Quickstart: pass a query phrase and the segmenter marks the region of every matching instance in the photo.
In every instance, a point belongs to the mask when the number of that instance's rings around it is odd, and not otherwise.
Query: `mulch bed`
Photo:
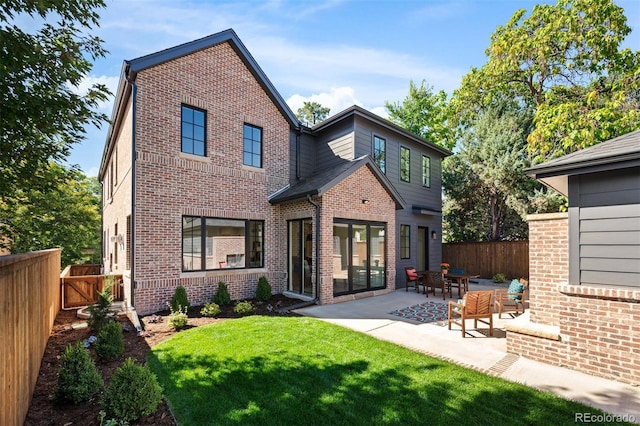
[[[99,426],[100,394],[88,402],[75,405],[70,404],[62,405],[54,403],[50,397],[54,391],[61,357],[67,346],[86,339],[95,333],[84,325],[86,322],[77,318],[76,310],[59,311],[42,360],[38,378],[24,425],[48,425],[65,426],[76,425]],[[124,333],[124,353],[121,359],[102,363],[97,357],[94,350],[90,347],[90,353],[107,386],[111,376],[127,357],[131,357],[137,364],[144,364],[150,348],[178,333],[168,325],[168,311],[156,313],[162,321],[151,323],[151,316],[139,318],[145,330],[139,336],[127,316],[119,316],[118,321],[123,325]],[[295,306],[301,301],[281,295],[275,295],[267,302],[251,301],[255,307],[254,315],[283,316],[297,316],[297,314],[286,311],[287,307]],[[220,314],[214,318],[200,316],[200,307],[192,307],[188,312],[188,328],[195,327],[232,319],[240,316],[232,311],[234,306],[223,306]],[[165,399],[156,412],[135,422],[136,425],[176,425]]]

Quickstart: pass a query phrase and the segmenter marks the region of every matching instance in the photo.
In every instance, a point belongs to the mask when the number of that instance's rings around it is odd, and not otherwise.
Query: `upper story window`
[[[205,137],[206,133],[206,111],[194,108],[186,105],[182,105],[181,112],[181,152],[197,155],[206,156],[206,141]]]
[[[400,180],[403,182],[410,182],[410,152],[409,148],[404,147],[400,146]]]
[[[373,158],[376,163],[383,173],[386,173],[386,140],[380,137],[374,136],[373,143]]]
[[[243,164],[246,165],[261,168],[262,166],[262,129],[245,123],[243,131]]]
[[[422,158],[422,185],[425,187],[430,188],[431,184],[431,166],[430,157],[423,155]]]

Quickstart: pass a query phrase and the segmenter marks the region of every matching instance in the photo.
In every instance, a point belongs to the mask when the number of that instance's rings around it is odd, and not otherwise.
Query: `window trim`
[[[399,242],[400,259],[411,259],[411,238],[410,240],[411,232],[411,225],[407,224],[400,224],[399,237],[400,241]],[[406,229],[406,235],[403,235],[403,229]]]
[[[425,154],[422,154],[422,162],[421,166],[422,172],[422,186],[426,188],[431,188],[431,157]],[[427,160],[427,168],[425,169],[425,160]],[[428,173],[425,173],[425,170],[428,171]]]
[[[374,134],[372,142],[372,155],[375,163],[385,175],[386,173],[386,139]],[[382,150],[376,150],[376,141],[378,140],[382,141],[383,146]],[[377,152],[381,152],[383,154],[382,165],[380,165],[380,161],[376,157]]]
[[[399,153],[399,175],[400,181],[406,183],[410,183],[411,179],[411,151],[408,147],[401,145]],[[407,180],[403,179],[403,151],[407,152],[409,157],[408,157],[406,165],[407,167]]]
[[[180,109],[181,114],[180,119],[180,152],[186,154],[192,155],[200,157],[207,157],[207,110],[193,106],[188,104],[182,103]],[[195,111],[201,112],[204,114],[203,137],[202,143],[204,144],[203,150],[203,154],[198,154],[192,151],[191,152],[183,150],[183,127],[185,123],[183,112],[185,108]],[[195,127],[195,123],[187,123],[194,127]],[[192,142],[197,140],[192,137]]]
[[[233,269],[235,270],[264,268],[265,262],[265,257],[264,252],[265,246],[264,242],[265,226],[265,220],[260,220],[244,219],[216,217],[181,215],[181,272],[188,272],[219,271]],[[206,223],[208,219],[219,220],[226,220],[244,222],[244,254],[245,263],[244,267],[226,268],[216,267],[207,269],[206,266]],[[185,254],[184,221],[185,218],[200,219],[200,264],[198,268],[194,267],[190,269],[185,268],[184,259]],[[260,238],[260,244],[258,247],[260,254],[259,266],[250,266],[251,261],[249,260],[254,252],[252,246],[255,241],[252,234],[252,225],[260,224],[262,234]]]
[[[263,127],[258,126],[245,122],[243,125],[243,134],[242,136],[243,140],[242,161],[242,165],[245,166],[262,169],[264,162],[264,131]],[[249,152],[244,150],[246,140],[244,134],[247,127],[254,129],[260,129],[260,151],[259,156],[260,160],[260,164],[257,166],[253,164],[247,164],[245,161],[245,153]],[[256,155],[252,150],[250,155]],[[256,142],[252,139],[251,140],[252,142]]]

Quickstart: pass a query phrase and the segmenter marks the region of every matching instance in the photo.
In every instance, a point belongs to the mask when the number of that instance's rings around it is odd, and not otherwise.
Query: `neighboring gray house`
[[[547,363],[564,366],[590,374],[634,384],[640,384],[640,269],[640,134],[639,130],[528,169],[527,173],[568,197],[569,204],[568,213],[529,215],[530,296],[528,312],[506,326],[508,352]]]
[[[639,130],[528,169],[527,173],[569,198],[569,284],[640,288],[640,130]]]

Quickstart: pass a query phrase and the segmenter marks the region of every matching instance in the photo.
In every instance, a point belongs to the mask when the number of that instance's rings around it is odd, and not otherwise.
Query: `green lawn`
[[[307,317],[273,317],[251,316],[184,331],[154,348],[148,358],[149,365],[158,377],[173,411],[180,425],[422,425],[432,424],[489,425],[548,425],[575,424],[574,413],[600,413],[598,410],[520,385],[492,377],[397,346],[345,328]]]

